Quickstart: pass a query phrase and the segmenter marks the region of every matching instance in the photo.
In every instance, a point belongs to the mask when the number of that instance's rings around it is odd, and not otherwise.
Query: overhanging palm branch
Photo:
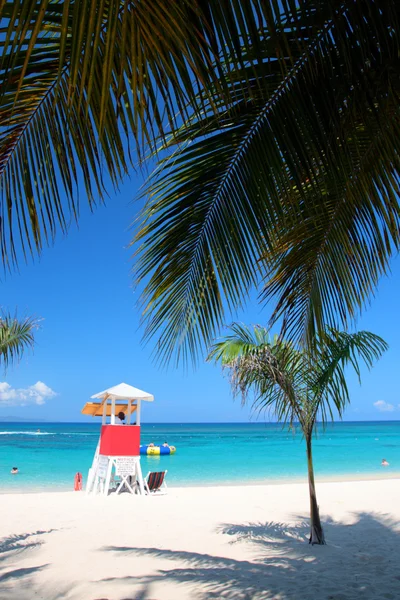
[[[9,315],[3,315],[0,319],[0,363],[6,368],[11,364],[19,360],[22,356],[25,349],[33,346],[34,340],[34,336],[33,332],[38,323],[32,318],[27,318],[20,320]]]
[[[206,89],[213,87],[219,102],[229,103],[228,88],[221,77],[220,54],[234,64],[243,64],[241,45],[245,38],[257,45],[259,28],[274,18],[274,7],[259,0],[221,2],[216,0],[83,0],[16,0],[0,2],[0,189],[1,215],[0,230],[2,259],[6,267],[16,261],[21,243],[24,255],[39,251],[47,240],[53,238],[57,227],[66,230],[71,215],[76,218],[79,210],[78,191],[83,187],[91,207],[104,195],[109,178],[115,187],[127,171],[133,150],[142,152],[146,144],[152,146],[155,139],[201,107],[195,99],[200,92],[203,98],[213,102]],[[284,0],[280,9],[288,11],[291,3]]]
[[[244,45],[245,66],[231,70],[229,83],[234,106],[221,108],[217,120],[210,104],[203,114],[187,121],[166,146],[172,156],[160,162],[144,193],[149,196],[144,222],[135,239],[138,244],[138,282],[147,281],[142,298],[148,338],[156,335],[158,352],[165,359],[195,356],[212,342],[228,311],[245,301],[249,288],[263,278],[265,289],[263,297],[277,302],[272,321],[283,318],[285,332],[290,338],[311,344],[327,325],[345,324],[359,311],[374,290],[380,276],[388,271],[389,259],[400,244],[398,192],[400,113],[399,4],[393,1],[379,2],[365,0],[336,3],[322,1],[301,4],[288,21],[285,16],[275,20],[275,27],[263,30],[258,47]],[[285,39],[286,50],[278,62],[275,58],[274,42]]]
[[[399,166],[397,138],[400,132],[400,116],[397,98],[392,98],[393,104],[381,112],[378,123],[375,115],[369,113],[362,123],[359,119],[349,134],[343,159],[343,171],[337,176],[331,172],[318,173],[321,191],[309,190],[306,202],[299,198],[295,210],[298,216],[297,222],[288,223],[281,233],[273,251],[265,256],[266,275],[263,300],[275,299],[276,307],[270,323],[282,317],[285,323],[286,334],[309,342],[328,325],[346,324],[356,315],[374,291],[381,275],[388,273],[390,259],[399,247]],[[381,119],[388,120],[384,125]]]

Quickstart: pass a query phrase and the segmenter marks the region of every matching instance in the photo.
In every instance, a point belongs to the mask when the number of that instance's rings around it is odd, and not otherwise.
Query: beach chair
[[[144,480],[144,485],[146,493],[150,495],[161,495],[167,493],[167,487],[165,479],[168,470],[160,472],[149,472]]]

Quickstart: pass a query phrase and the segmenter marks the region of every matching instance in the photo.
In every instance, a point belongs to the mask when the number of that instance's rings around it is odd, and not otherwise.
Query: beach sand
[[[80,492],[1,495],[0,556],[0,598],[10,600],[44,599],[49,600],[165,600],[222,598],[227,599],[332,600],[375,599],[397,600],[400,596],[400,479],[317,484],[317,492],[328,545],[311,547],[307,542],[308,528],[308,493],[306,484],[233,487],[170,488],[168,495],[150,498],[126,495],[89,498]]]

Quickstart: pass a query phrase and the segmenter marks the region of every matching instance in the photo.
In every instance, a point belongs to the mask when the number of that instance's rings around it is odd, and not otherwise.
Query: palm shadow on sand
[[[0,562],[2,562],[10,559],[10,557],[30,549],[36,548],[44,542],[36,537],[56,531],[53,529],[49,530],[38,530],[33,532],[11,535],[0,539]]]
[[[150,585],[144,585],[140,590],[136,591],[134,597],[121,597],[121,600],[157,600],[151,595],[150,590]],[[99,598],[94,599],[96,600],[109,600],[109,598],[103,597]]]
[[[241,560],[181,550],[155,548],[110,546],[101,549],[114,554],[127,553],[134,557],[146,555],[180,562],[180,566],[163,569],[154,574],[141,577],[132,576],[103,578],[103,582],[124,582],[133,586],[167,582],[195,586],[195,592],[189,594],[199,600],[222,598],[236,600],[256,600],[278,599],[308,600],[319,597],[325,600],[355,600],[364,594],[367,585],[371,598],[393,600],[400,597],[400,569],[393,570],[393,561],[399,563],[399,550],[400,532],[398,523],[388,518],[367,513],[358,513],[354,518],[354,523],[350,525],[325,519],[324,524],[328,546],[312,546],[308,544],[308,522],[305,517],[299,516],[295,518],[297,524],[291,526],[275,522],[236,524],[221,524],[216,533],[230,537],[228,542],[232,544],[245,544],[255,558],[251,560]],[[376,549],[376,540],[385,547],[385,559]],[[366,570],[373,579],[373,588],[364,575]],[[336,571],[335,577],[330,576],[325,578],[324,573]]]
[[[0,539],[0,599],[7,598],[17,590],[19,600],[31,599],[39,592],[34,587],[32,577],[49,566],[49,564],[34,564],[30,566],[22,566],[18,564],[20,560],[30,556],[30,552],[38,548],[44,543],[43,536],[50,534],[57,529],[51,529],[49,530],[40,530],[18,534],[11,535]],[[60,591],[58,598],[64,598]]]

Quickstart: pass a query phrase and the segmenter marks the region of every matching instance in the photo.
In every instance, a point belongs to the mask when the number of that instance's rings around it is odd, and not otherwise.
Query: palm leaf
[[[335,407],[341,417],[346,404],[350,402],[349,393],[346,380],[345,369],[350,365],[361,383],[360,361],[371,370],[373,365],[383,354],[388,348],[387,343],[379,336],[367,331],[361,331],[354,333],[340,332],[334,329],[327,330],[324,336],[318,339],[318,352],[315,361],[315,367],[314,372],[308,382],[314,398],[313,411],[313,419],[320,410],[323,421],[327,420],[328,414],[333,420],[333,408]]]
[[[261,0],[248,0],[246,7],[237,0],[222,4],[218,1],[172,0],[167,3],[161,0],[37,0],[17,0],[1,2],[0,49],[0,228],[2,259],[7,268],[16,262],[21,248],[25,256],[40,251],[44,244],[53,238],[57,229],[67,230],[70,218],[79,216],[79,191],[83,189],[91,207],[101,201],[110,183],[116,187],[134,159],[133,150],[141,158],[146,145],[154,146],[155,140],[191,114],[200,111],[205,101],[229,103],[229,90],[222,73],[219,56],[222,52],[233,64],[242,64],[242,40],[249,39],[257,43],[260,27],[273,17],[274,11]],[[288,10],[290,2],[283,1],[283,9]]]
[[[253,408],[259,412],[265,410],[272,409],[279,421],[291,423],[302,419],[303,403],[300,393],[303,387],[303,380],[302,357],[295,349],[276,336],[271,340],[267,330],[263,328],[254,326],[252,330],[242,325],[235,323],[230,326],[232,334],[228,335],[224,340],[213,345],[207,360],[218,362],[230,372],[230,381],[233,392],[241,394],[243,403],[247,402],[250,393],[254,393]]]
[[[250,287],[265,277],[265,298],[277,301],[273,321],[283,316],[286,333],[293,339],[311,343],[317,332],[322,333],[326,324],[346,323],[370,297],[380,276],[388,271],[389,258],[399,245],[398,163],[400,67],[399,58],[399,10],[396,2],[379,2],[341,2],[339,10],[332,2],[301,3],[297,9],[267,25],[257,48],[244,44],[244,65],[230,71],[229,83],[234,106],[220,108],[217,120],[210,105],[200,117],[190,118],[165,147],[172,155],[162,160],[144,192],[149,197],[144,222],[135,239],[138,244],[138,282],[147,282],[142,296],[147,338],[157,336],[157,352],[166,360],[197,355],[208,346],[225,319],[225,314],[245,302]],[[273,45],[277,39],[283,55],[277,60]]]
[[[37,321],[29,317],[20,320],[8,314],[4,314],[0,319],[0,358],[5,368],[20,359],[25,349],[33,346],[34,340],[33,332],[37,325]]]
[[[367,122],[358,122],[348,134],[341,176],[319,173],[321,192],[317,194],[310,190],[305,202],[299,197],[295,211],[299,217],[281,235],[272,253],[268,253],[263,300],[273,298],[277,301],[270,325],[282,316],[285,321],[284,335],[301,338],[310,345],[317,332],[323,331],[325,325],[348,324],[359,312],[374,291],[381,275],[389,272],[390,259],[399,247],[399,207],[397,199],[400,189],[397,139],[400,132],[400,113],[395,98],[387,113],[387,122],[382,128],[371,114]]]

